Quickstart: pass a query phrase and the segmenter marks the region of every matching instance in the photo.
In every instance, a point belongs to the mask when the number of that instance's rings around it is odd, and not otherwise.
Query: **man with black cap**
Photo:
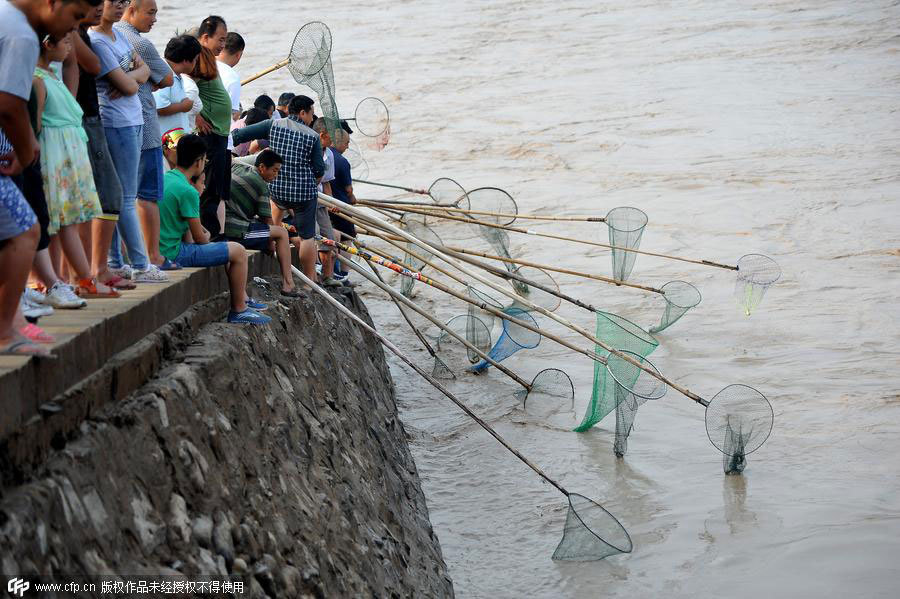
[[[291,101],[295,96],[295,94],[290,92],[284,92],[279,97],[275,112],[273,113],[271,118],[274,120],[287,117],[289,113],[288,107]]]

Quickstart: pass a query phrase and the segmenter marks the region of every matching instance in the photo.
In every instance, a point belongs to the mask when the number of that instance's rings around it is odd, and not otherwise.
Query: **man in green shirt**
[[[247,249],[265,251],[275,251],[279,262],[282,274],[282,294],[289,297],[298,297],[302,294],[295,290],[291,266],[290,240],[287,231],[283,226],[275,225],[271,213],[268,184],[278,176],[283,160],[277,153],[268,148],[256,155],[235,159],[232,164],[230,199],[226,202],[225,231],[226,238],[240,243]],[[297,236],[293,241],[299,247],[301,240]]]
[[[160,251],[167,258],[185,267],[209,267],[225,264],[231,293],[231,310],[228,315],[228,323],[265,324],[272,320],[248,306],[246,287],[248,270],[247,253],[243,246],[234,242],[224,242],[210,243],[210,233],[200,223],[200,199],[198,193],[191,183],[202,175],[206,162],[207,145],[198,135],[184,135],[179,141],[176,150],[176,167],[164,175],[164,198],[159,202],[160,220]],[[193,242],[182,241],[188,233]]]

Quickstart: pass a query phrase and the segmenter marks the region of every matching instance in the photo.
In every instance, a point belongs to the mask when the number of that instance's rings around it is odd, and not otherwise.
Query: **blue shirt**
[[[351,168],[349,161],[338,151],[333,151],[334,165],[334,178],[331,182],[332,194],[334,198],[349,204],[349,197],[346,191],[346,187],[352,185]]]
[[[30,97],[34,72],[40,50],[39,41],[35,32],[29,24],[24,14],[17,8],[5,0],[0,0],[0,91],[13,95],[27,102]]]
[[[105,127],[118,128],[134,126],[140,126],[144,123],[140,98],[138,94],[111,99],[109,95],[111,84],[106,76],[116,68],[120,68],[126,73],[133,70],[133,62],[132,58],[133,48],[123,34],[114,28],[115,41],[111,40],[107,35],[90,29],[88,33],[94,50],[101,62],[101,69],[97,79],[97,89],[102,122]]]

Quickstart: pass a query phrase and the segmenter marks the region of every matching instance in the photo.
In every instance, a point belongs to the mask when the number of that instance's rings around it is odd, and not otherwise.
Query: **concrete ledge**
[[[40,325],[58,338],[54,346],[55,360],[43,360],[21,357],[0,356],[0,452],[8,455],[10,438],[30,424],[34,425],[42,422],[42,411],[49,416],[61,410],[52,400],[104,368],[116,354],[139,343],[156,330],[177,318],[196,304],[228,291],[227,278],[224,268],[211,268],[193,268],[170,272],[170,281],[162,284],[140,284],[136,290],[123,292],[122,298],[89,300],[88,306],[79,310],[58,310],[51,316],[40,319]],[[86,403],[79,412],[88,415],[91,402],[119,398],[143,383],[153,371],[145,372],[132,363],[132,367],[118,369],[102,397],[92,397],[92,393],[80,394]],[[248,277],[278,273],[277,260],[258,252],[250,252]],[[199,325],[222,317],[228,305],[224,300],[195,315],[200,320],[191,324]]]

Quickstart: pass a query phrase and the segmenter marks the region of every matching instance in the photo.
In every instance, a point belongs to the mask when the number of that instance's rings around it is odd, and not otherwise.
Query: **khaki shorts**
[[[317,233],[323,237],[333,240],[337,240],[333,229],[327,207],[322,204],[318,204],[316,211],[316,225]],[[319,247],[319,251],[324,252],[329,252],[334,251],[335,248],[320,243]]]

